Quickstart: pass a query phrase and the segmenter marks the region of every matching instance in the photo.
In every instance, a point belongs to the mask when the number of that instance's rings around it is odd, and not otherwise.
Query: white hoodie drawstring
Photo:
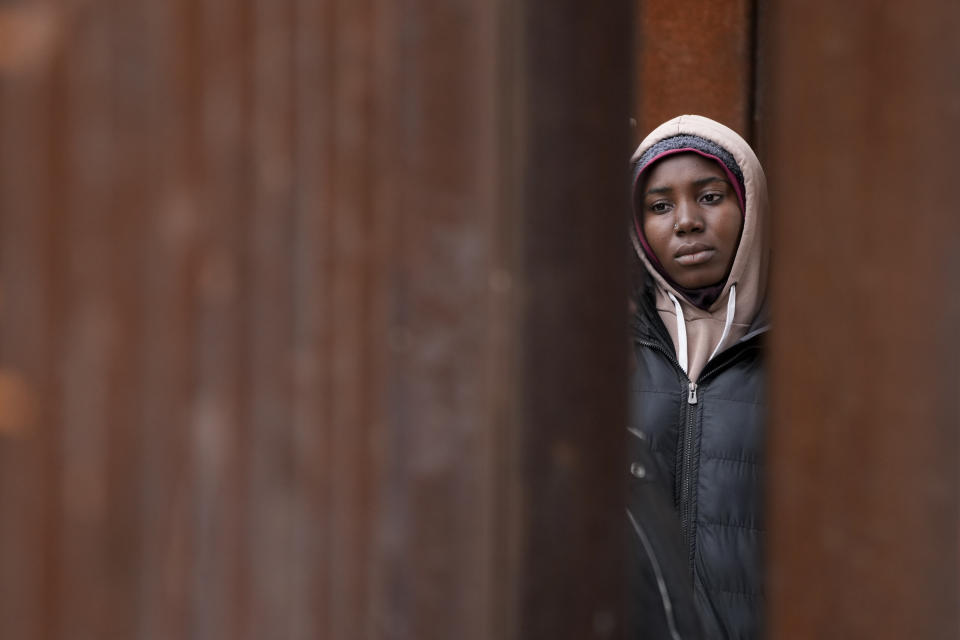
[[[672,292],[667,291],[668,295],[674,304],[677,318],[678,348],[678,361],[682,370],[687,374],[688,368],[687,339],[684,317],[680,303]]]
[[[725,323],[723,331],[720,339],[712,353],[708,359],[708,363],[718,353],[722,345],[728,336],[734,318],[736,306],[736,287],[734,283],[730,289],[728,299]]]
[[[674,303],[677,320],[678,350],[678,362],[684,373],[688,373],[687,335],[684,316],[680,302],[671,292],[667,291],[669,298]],[[736,284],[730,286],[724,328],[719,341],[707,361],[711,360],[719,351],[729,334],[735,314],[736,306]]]

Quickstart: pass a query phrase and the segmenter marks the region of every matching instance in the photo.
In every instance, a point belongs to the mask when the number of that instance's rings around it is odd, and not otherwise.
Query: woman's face
[[[682,288],[694,289],[719,284],[727,275],[735,256],[742,227],[742,216],[736,193],[718,163],[694,153],[678,153],[657,162],[649,168],[642,186],[642,228],[648,244],[671,279]]]

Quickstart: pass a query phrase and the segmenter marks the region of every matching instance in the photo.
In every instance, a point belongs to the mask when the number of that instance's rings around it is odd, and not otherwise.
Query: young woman
[[[765,175],[753,151],[739,135],[721,124],[700,116],[680,116],[656,128],[635,152],[632,239],[647,278],[637,295],[633,326],[636,368],[631,388],[630,439],[640,447],[632,453],[631,482],[637,484],[655,482],[665,489],[679,524],[677,536],[686,581],[670,583],[671,560],[679,555],[663,542],[658,560],[649,507],[632,487],[628,509],[637,575],[654,579],[671,638],[684,637],[682,627],[694,628],[683,605],[692,588],[692,605],[704,638],[752,639],[761,637],[763,598],[761,550],[763,539],[762,505],[764,398],[763,341],[768,325],[764,311],[769,250],[765,232],[768,206]]]

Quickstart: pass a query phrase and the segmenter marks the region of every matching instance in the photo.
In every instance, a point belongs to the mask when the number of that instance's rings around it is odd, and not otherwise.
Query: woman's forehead
[[[718,179],[726,183],[727,179],[724,171],[717,162],[694,153],[677,153],[663,158],[653,163],[645,169],[644,191],[657,187],[664,183],[710,181]]]

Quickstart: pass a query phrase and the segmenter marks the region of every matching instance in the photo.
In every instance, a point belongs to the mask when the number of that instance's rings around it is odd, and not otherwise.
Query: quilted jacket
[[[631,384],[629,437],[644,441],[652,456],[660,483],[670,497],[679,521],[678,533],[686,553],[685,561],[704,638],[740,640],[762,638],[763,583],[762,576],[763,525],[762,504],[764,397],[763,341],[768,325],[762,313],[748,332],[707,364],[696,383],[691,382],[679,365],[669,335],[654,307],[652,293],[648,291],[634,319],[636,369]],[[628,514],[633,519],[650,522],[651,511],[631,495]],[[645,543],[636,533],[631,539],[634,557],[642,553]],[[686,585],[677,581],[672,587],[675,597],[682,600]],[[692,637],[692,632],[668,637]]]

